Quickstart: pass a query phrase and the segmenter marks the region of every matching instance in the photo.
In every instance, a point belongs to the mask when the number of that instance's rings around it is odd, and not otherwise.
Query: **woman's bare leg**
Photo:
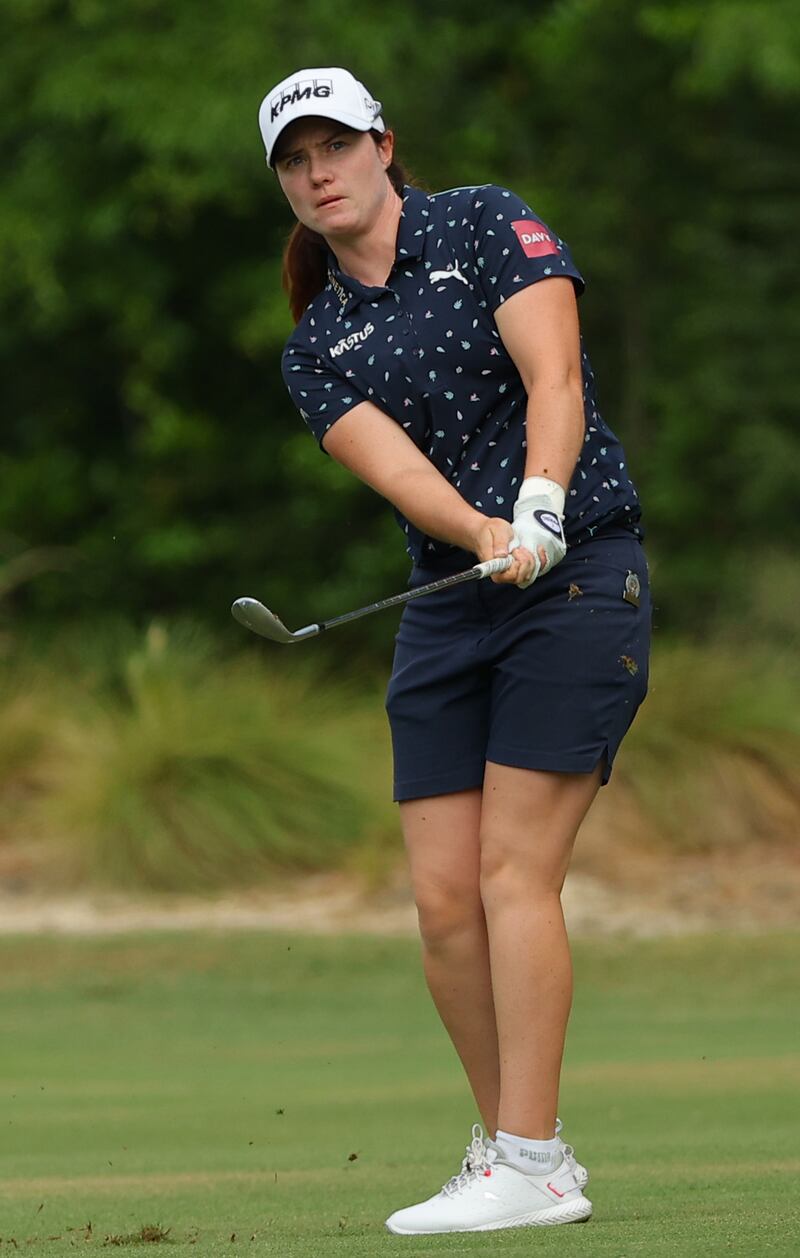
[[[500,1083],[497,1036],[491,982],[486,922],[480,891],[480,851],[481,791],[471,790],[405,802],[400,805],[401,819],[419,918],[424,973],[432,998],[462,1062],[486,1130],[493,1137],[496,1131]]]
[[[492,993],[499,1047],[500,1093],[497,1122],[500,1129],[534,1140],[550,1140],[554,1136],[563,1049],[572,996],[572,967],[560,896],[576,833],[599,787],[601,768],[590,774],[566,774],[519,769],[487,762],[481,813],[481,892],[488,930]]]

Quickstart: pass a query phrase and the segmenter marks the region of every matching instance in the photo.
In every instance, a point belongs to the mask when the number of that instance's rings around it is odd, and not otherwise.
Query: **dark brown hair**
[[[323,237],[298,222],[291,233],[284,250],[282,272],[282,284],[289,297],[289,305],[295,323],[299,322],[308,305],[324,288],[327,282],[327,244]],[[404,186],[408,181],[404,168],[397,160],[393,160],[386,172],[394,190],[402,197]],[[381,137],[377,132],[370,132],[377,145]]]

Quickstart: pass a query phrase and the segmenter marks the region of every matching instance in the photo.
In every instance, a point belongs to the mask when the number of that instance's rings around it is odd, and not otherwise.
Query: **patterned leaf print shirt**
[[[331,253],[327,287],[311,302],[285,349],[281,367],[291,397],[320,444],[333,424],[356,405],[369,400],[394,419],[469,503],[487,515],[511,519],[519,485],[524,477],[527,397],[520,375],[501,341],[493,315],[498,306],[522,288],[551,276],[569,276],[579,297],[586,286],[565,245],[518,196],[503,187],[488,185],[454,189],[433,195],[406,185],[393,268],[385,287],[367,287],[340,271]],[[639,499],[627,471],[623,448],[598,411],[590,363],[581,340],[585,425],[584,446],[566,495],[565,537],[572,546],[608,525],[621,526],[642,538]],[[413,561],[424,566],[458,566],[464,554],[452,545],[427,537],[397,512]]]

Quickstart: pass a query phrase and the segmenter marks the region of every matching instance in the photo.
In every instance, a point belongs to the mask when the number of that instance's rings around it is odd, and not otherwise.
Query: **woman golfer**
[[[559,899],[576,833],[646,692],[650,607],[638,501],[620,444],[599,413],[592,370],[580,339],[576,302],[585,286],[565,244],[514,192],[491,184],[429,194],[406,183],[377,100],[344,68],[313,68],[293,74],[267,93],[258,115],[268,160],[298,221],[286,250],[284,273],[297,326],[284,352],[283,371],[291,396],[324,450],[393,504],[413,561],[412,586],[500,555],[513,558],[506,572],[410,602],[402,614],[387,701],[394,751],[395,785],[419,918],[425,974],[436,1007],[461,1059],[489,1138],[476,1123],[460,1171],[429,1199],[394,1211],[385,1226],[399,1234],[473,1231],[585,1220],[593,1208],[582,1190],[589,1176],[557,1132],[559,1078],[572,990],[571,958]]]

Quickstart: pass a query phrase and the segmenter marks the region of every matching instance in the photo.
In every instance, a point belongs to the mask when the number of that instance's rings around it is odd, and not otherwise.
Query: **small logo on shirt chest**
[[[430,283],[437,283],[443,280],[456,279],[468,285],[468,281],[456,267],[443,270],[432,271],[429,276]]]
[[[374,332],[374,325],[367,323],[364,328],[343,338],[330,348],[330,353],[333,358],[337,357],[347,350],[351,349],[363,342]]]

